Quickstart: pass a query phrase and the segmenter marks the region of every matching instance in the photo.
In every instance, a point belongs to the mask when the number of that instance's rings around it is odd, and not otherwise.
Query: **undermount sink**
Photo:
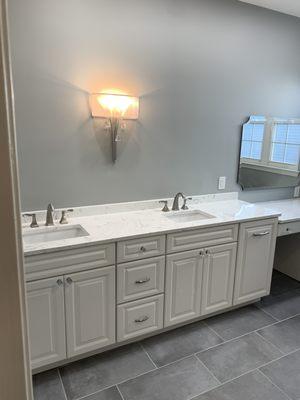
[[[183,211],[175,211],[169,214],[164,215],[166,216],[166,217],[177,222],[181,222],[181,223],[185,222],[189,222],[203,220],[214,218],[215,218],[213,215],[203,212],[199,210],[185,210]]]
[[[72,226],[56,227],[33,228],[32,231],[23,233],[23,239],[24,243],[28,245],[37,243],[41,243],[45,242],[62,240],[80,237],[89,236],[88,232],[80,225],[73,225]]]

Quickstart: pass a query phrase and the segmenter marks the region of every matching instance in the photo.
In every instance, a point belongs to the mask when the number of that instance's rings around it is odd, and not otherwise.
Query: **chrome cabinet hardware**
[[[135,281],[135,284],[143,284],[149,282],[151,280],[150,277],[146,277],[146,278],[138,280]]]
[[[204,251],[202,249],[199,253],[199,254],[202,258],[204,255]]]
[[[145,316],[138,318],[133,321],[136,323],[142,323],[148,320],[149,318],[149,317],[145,315]]]
[[[32,218],[32,220],[30,226],[32,228],[40,227],[39,226],[37,222],[36,215],[35,213],[26,213],[24,214],[23,215],[23,216],[27,216]]]
[[[164,212],[169,212],[170,210],[168,206],[168,201],[166,200],[162,200],[158,202],[161,204],[164,204],[164,206],[162,210]]]
[[[253,236],[256,237],[262,237],[270,234],[270,232],[268,231],[264,231],[266,232],[257,233],[253,233]]]
[[[67,218],[66,217],[67,213],[75,211],[72,209],[65,209],[67,210],[63,210],[61,211],[62,215],[61,213],[61,218],[59,222],[61,224],[68,224]]]
[[[145,251],[146,253],[146,248],[143,246],[141,246],[140,251],[144,253]]]
[[[205,252],[206,255],[209,255],[210,254],[210,250],[208,249],[206,249]]]
[[[72,278],[68,277],[67,276],[66,281],[68,284],[72,284],[73,282]]]
[[[60,279],[57,280],[57,285],[60,286],[64,285],[63,284],[63,281]]]
[[[180,208],[183,210],[188,210],[189,209],[187,205],[186,204],[188,200],[192,200],[192,197],[185,197],[184,200],[183,206]]]
[[[184,194],[181,192],[180,192],[175,195],[172,207],[173,212],[174,211],[178,211],[179,209],[179,200],[180,196],[184,201],[185,197]]]
[[[45,225],[48,226],[52,226],[54,225],[53,218],[54,207],[51,202],[50,204],[48,204],[47,208],[46,221]]]

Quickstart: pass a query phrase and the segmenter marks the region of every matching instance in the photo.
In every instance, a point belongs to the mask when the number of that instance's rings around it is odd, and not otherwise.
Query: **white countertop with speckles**
[[[167,213],[163,213],[160,206],[156,200],[145,202],[120,203],[120,205],[84,207],[75,209],[74,216],[69,217],[69,226],[80,224],[88,232],[88,236],[30,244],[24,244],[24,252],[26,256],[35,254],[68,249],[74,246],[85,246],[128,239],[146,235],[163,234],[171,232],[227,224],[280,216],[280,212],[258,204],[251,204],[237,199],[237,192],[223,195],[217,195],[195,196],[189,207],[189,211],[171,211]],[[179,213],[187,213],[197,209],[214,217],[189,222],[177,221],[172,216]],[[55,228],[42,226],[35,229],[40,231],[58,229],[62,226],[57,223]],[[27,232],[33,232],[33,228],[28,227],[28,222],[23,228],[23,234]],[[45,212],[38,214],[38,221]]]

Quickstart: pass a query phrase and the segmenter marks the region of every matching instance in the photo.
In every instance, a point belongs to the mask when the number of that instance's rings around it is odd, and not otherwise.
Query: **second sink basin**
[[[53,241],[62,240],[79,237],[88,236],[88,232],[80,225],[70,225],[72,226],[56,227],[35,228],[31,231],[23,234],[23,239],[24,243],[28,245],[33,244],[46,242]]]
[[[175,211],[169,214],[166,213],[166,217],[177,222],[181,222],[181,223],[185,222],[189,222],[214,218],[215,218],[213,215],[203,212],[199,210],[185,210],[183,211]]]

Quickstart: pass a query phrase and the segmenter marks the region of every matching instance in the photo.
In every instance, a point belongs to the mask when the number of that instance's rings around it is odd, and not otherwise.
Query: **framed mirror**
[[[241,138],[238,182],[244,190],[267,188],[294,187],[300,184],[299,166],[300,156],[300,119],[289,119],[259,116],[251,116],[247,122],[243,125]]]

